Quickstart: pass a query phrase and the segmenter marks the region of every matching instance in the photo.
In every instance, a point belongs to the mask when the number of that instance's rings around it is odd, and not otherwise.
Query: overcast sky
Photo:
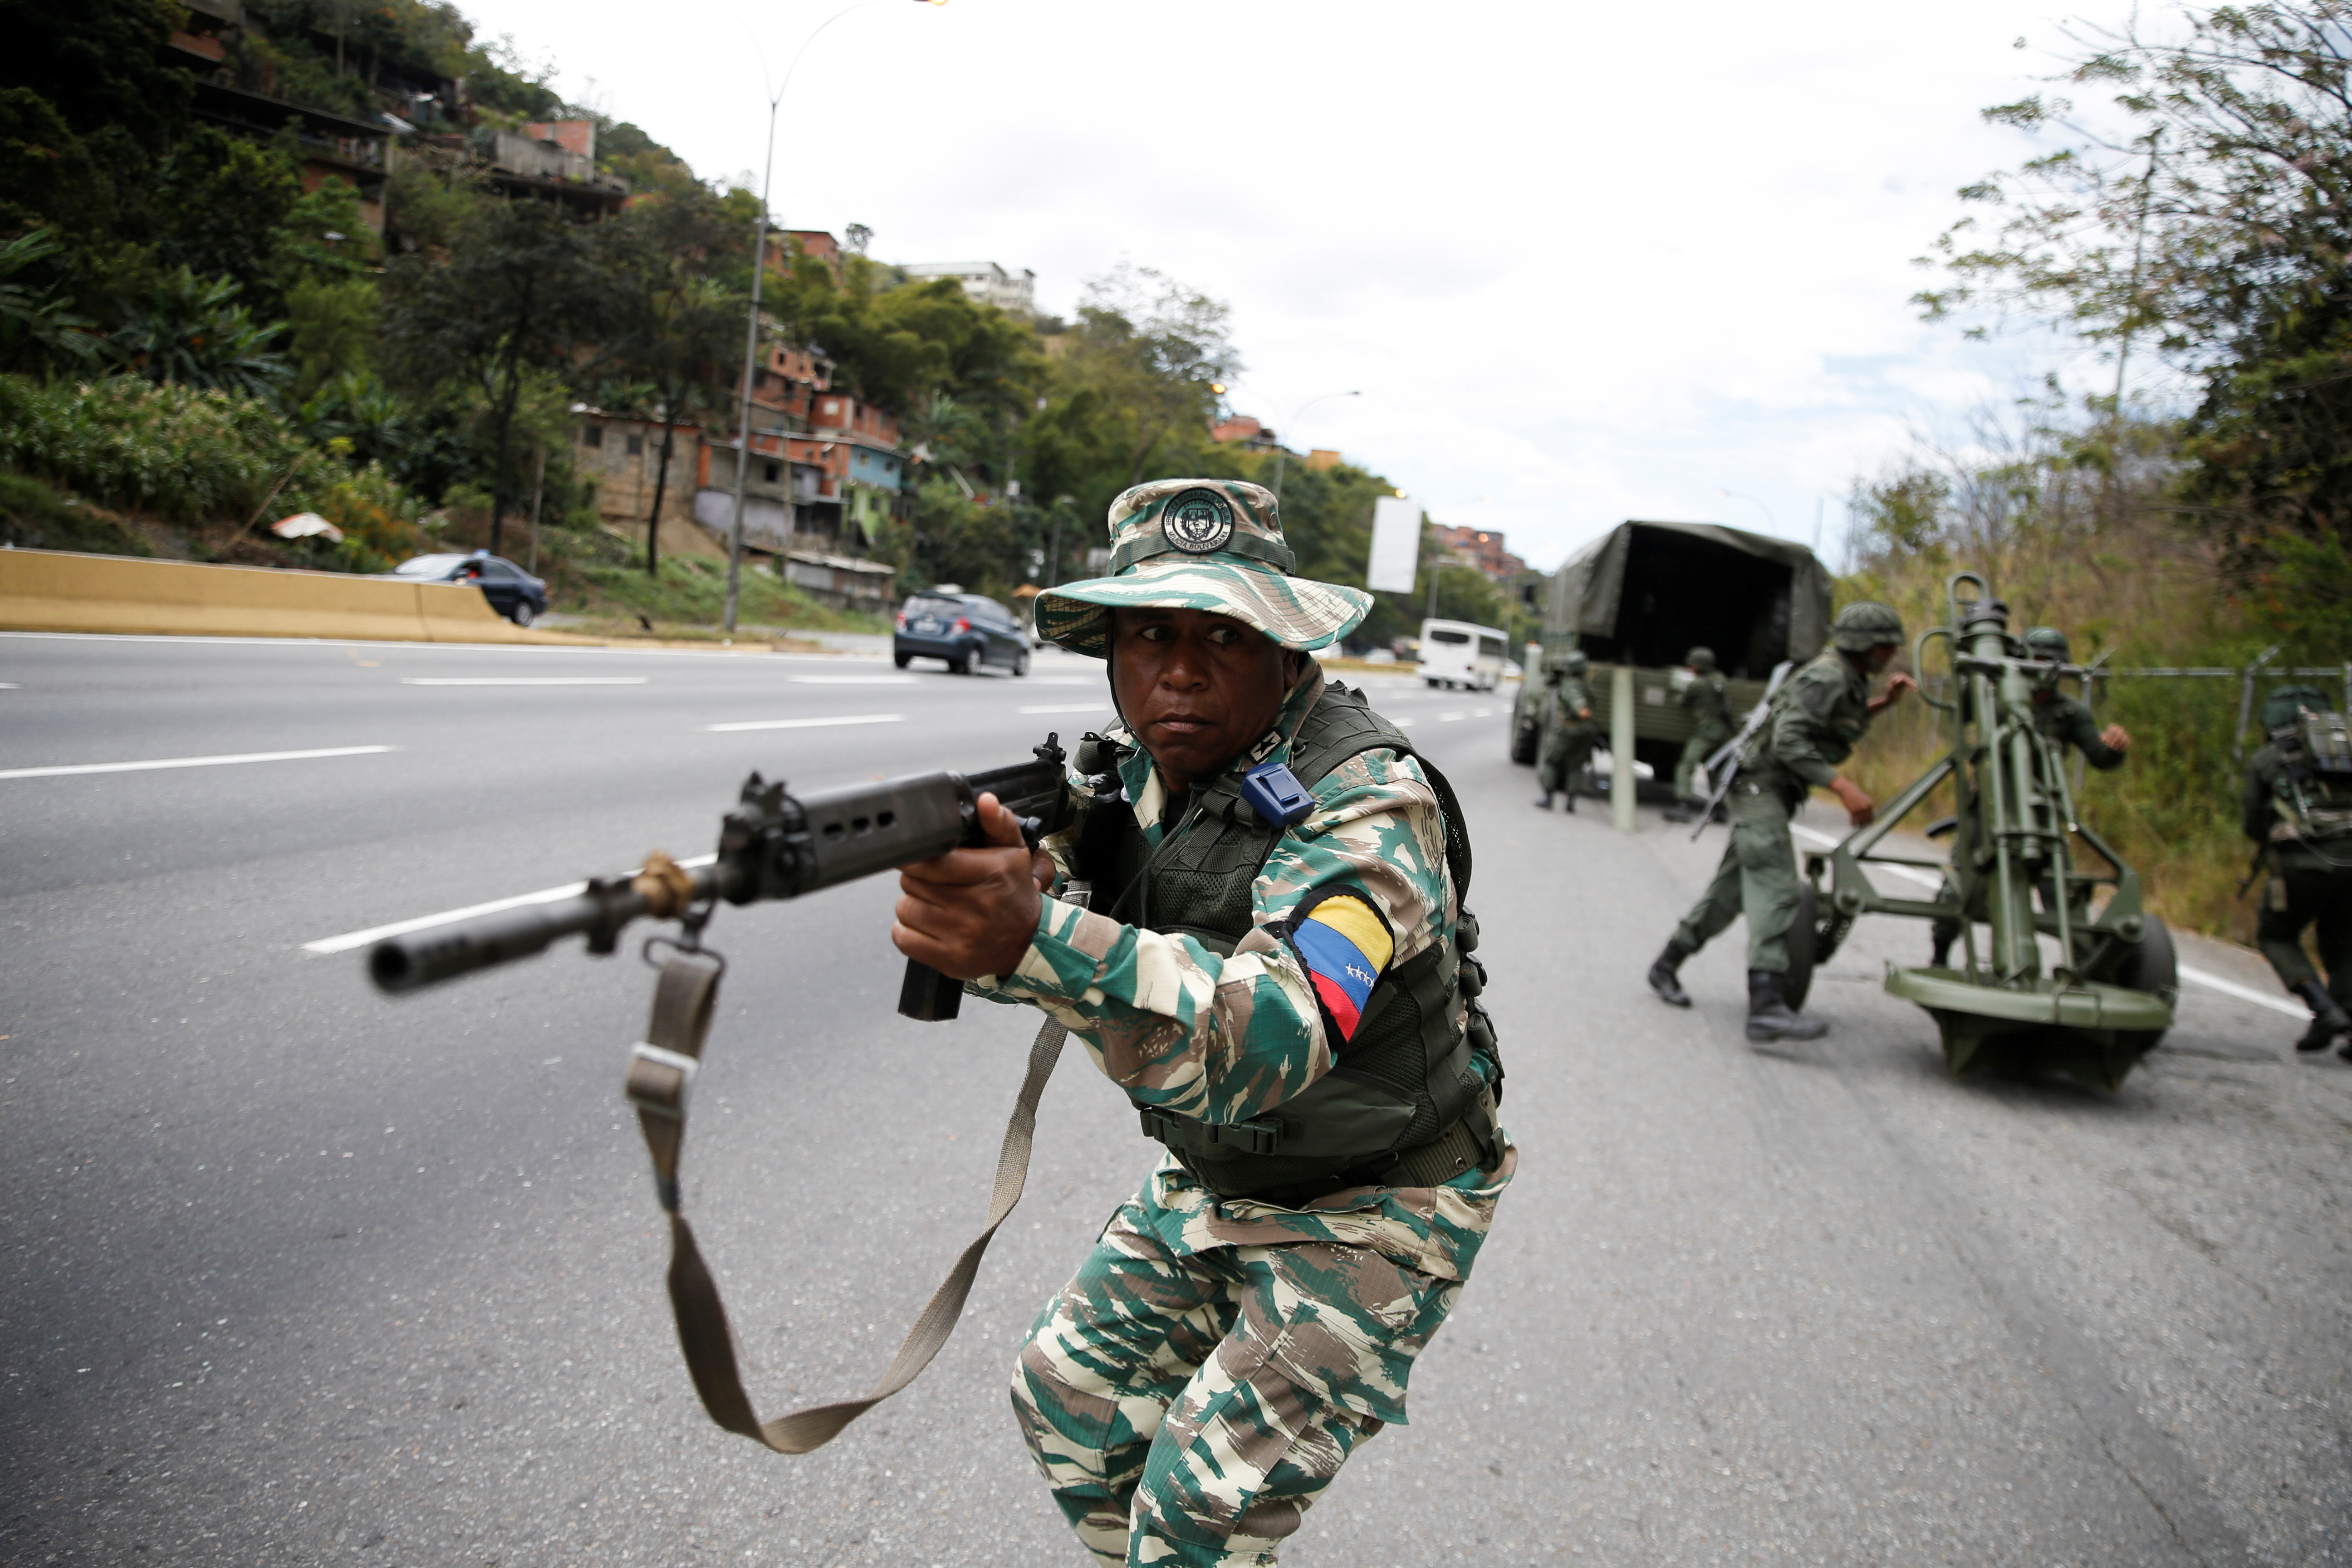
[[[1978,110],[2037,89],[2073,13],[2005,0],[1962,5],[1695,3],[1677,7],[1179,0],[877,0],[831,24],[804,54],[782,107],[773,212],[792,227],[870,226],[877,258],[899,262],[981,259],[1036,270],[1041,309],[1067,312],[1087,279],[1127,258],[1228,300],[1247,369],[1232,399],[1303,447],[1334,447],[1405,488],[1442,520],[1504,529],[1514,549],[1544,568],[1624,517],[1715,521],[1811,541],[1817,502],[1826,502],[1825,553],[1834,554],[1851,480],[1882,467],[1917,432],[1957,429],[1972,408],[2012,399],[2051,365],[2095,379],[2095,364],[2035,341],[1981,346],[1918,319],[1906,299],[1930,278],[1911,263],[1959,212],[1954,189],[2026,153],[2016,133],[1980,123]],[[752,5],[726,0],[459,0],[484,37],[510,34],[526,58],[552,60],[559,91],[646,128],[709,178],[759,167],[771,77],[843,0]]]

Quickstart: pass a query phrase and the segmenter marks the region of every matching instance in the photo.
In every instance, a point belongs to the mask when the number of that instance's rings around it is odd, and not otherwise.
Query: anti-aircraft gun
[[[2142,909],[2140,878],[2079,816],[2059,747],[2035,727],[2032,697],[2039,683],[2086,672],[2032,658],[2008,630],[2008,610],[1977,573],[1958,573],[1948,582],[1948,624],[1923,631],[1914,647],[1916,668],[1932,640],[1943,639],[1952,676],[1945,700],[1921,696],[1944,714],[1950,742],[1945,756],[1890,802],[1874,822],[1827,851],[1810,853],[1793,943],[1805,977],[1830,955],[1862,913],[1887,913],[1959,921],[1963,958],[1959,967],[1888,968],[1885,989],[1923,1005],[1937,1021],[1950,1071],[2055,1072],[2112,1091],[2171,1026],[2178,986],[2174,946],[2163,922]],[[1951,840],[1946,865],[1880,851],[1886,836],[1948,781],[1956,812],[1926,828],[1929,838]],[[1942,870],[1943,884],[1933,899],[1886,897],[1865,874],[1870,865]],[[2077,868],[2075,839],[2106,864],[2105,871]],[[1978,921],[1990,927],[1984,948],[1978,946]]]

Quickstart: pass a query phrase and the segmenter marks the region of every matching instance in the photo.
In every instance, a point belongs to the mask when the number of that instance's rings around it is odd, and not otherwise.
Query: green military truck
[[[1686,653],[1696,645],[1711,647],[1729,682],[1730,709],[1737,719],[1760,700],[1774,665],[1810,658],[1826,641],[1832,605],[1829,573],[1807,547],[1782,540],[1716,524],[1628,521],[1570,557],[1550,580],[1541,633],[1543,661],[1580,647],[1593,663],[1589,679],[1603,735],[1610,733],[1614,672],[1622,663],[1633,667],[1635,761],[1652,768],[1659,791],[1666,789],[1693,722],[1677,700]],[[1532,764],[1540,752],[1543,671],[1530,667],[1515,704],[1509,742],[1512,762]]]

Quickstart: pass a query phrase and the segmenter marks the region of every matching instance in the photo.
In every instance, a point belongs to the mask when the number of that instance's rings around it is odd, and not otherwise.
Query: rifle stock
[[[571,897],[442,924],[381,942],[369,953],[368,971],[377,988],[394,995],[539,953],[567,935],[584,934],[590,953],[611,954],[622,929],[641,917],[686,918],[694,930],[719,899],[737,905],[803,896],[985,841],[978,820],[977,797],[991,793],[1019,819],[1030,845],[1066,825],[1070,812],[1064,755],[1051,734],[1029,762],[968,774],[941,771],[793,795],[783,784],[751,774],[722,825],[715,862],[688,872],[657,857],[630,877],[593,880]],[[928,1021],[953,1018],[959,1012],[962,984],[910,959],[903,983],[898,1010],[908,1017]]]

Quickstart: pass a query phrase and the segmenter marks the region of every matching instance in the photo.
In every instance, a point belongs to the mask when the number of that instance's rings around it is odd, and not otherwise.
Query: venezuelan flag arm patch
[[[1352,1039],[1372,988],[1393,955],[1393,942],[1383,921],[1360,896],[1349,893],[1328,896],[1318,900],[1293,926],[1293,942],[1319,1001],[1343,1042]]]

